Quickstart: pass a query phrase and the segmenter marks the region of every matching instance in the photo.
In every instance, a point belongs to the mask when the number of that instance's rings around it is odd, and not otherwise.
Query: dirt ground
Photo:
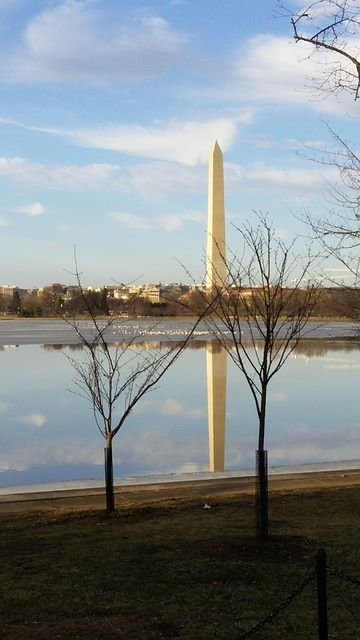
[[[235,496],[254,496],[254,477],[249,476],[204,480],[176,481],[165,483],[137,485],[117,487],[115,497],[117,506],[132,507],[154,504],[169,505],[175,501],[197,501],[211,504],[212,500]],[[0,496],[0,514],[11,513],[47,512],[56,512],[64,510],[77,510],[102,508],[104,504],[104,491],[100,488],[94,489],[74,489],[58,491],[45,491],[33,493],[12,494]],[[269,482],[270,493],[278,492],[283,493],[293,492],[320,491],[328,488],[345,487],[352,487],[360,485],[360,470],[343,470],[274,475],[270,475]]]

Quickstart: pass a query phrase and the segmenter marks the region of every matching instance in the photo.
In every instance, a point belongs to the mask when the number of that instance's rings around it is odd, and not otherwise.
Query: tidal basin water
[[[55,324],[10,322],[3,325],[0,359],[2,382],[0,389],[0,487],[66,481],[103,479],[103,440],[96,428],[90,404],[68,389],[73,389],[73,370],[63,352],[78,357],[82,350],[64,344],[69,339],[62,324],[56,329]],[[271,466],[320,462],[338,462],[360,460],[360,348],[356,343],[333,337],[353,335],[351,324],[332,325],[318,327],[312,338],[302,342],[270,385],[266,445]],[[209,441],[207,417],[206,353],[209,346],[200,330],[196,342],[186,350],[155,389],[143,398],[114,441],[115,474],[118,479],[137,476],[209,471]],[[228,358],[224,471],[229,471],[252,468],[257,440],[257,421],[252,398],[241,375]],[[171,323],[168,332],[181,331],[181,326]],[[152,338],[159,341],[159,334]]]

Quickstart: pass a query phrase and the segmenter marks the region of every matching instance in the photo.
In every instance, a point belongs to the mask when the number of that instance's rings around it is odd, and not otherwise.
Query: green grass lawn
[[[0,580],[1,590],[0,639],[38,640],[73,639],[89,640],[178,638],[182,640],[234,640],[286,598],[314,566],[314,554],[320,544],[326,548],[329,565],[353,576],[360,576],[360,561],[358,548],[360,501],[360,492],[356,489],[339,489],[315,493],[276,495],[270,501],[271,538],[264,544],[254,538],[254,507],[249,498],[213,501],[211,510],[202,510],[202,503],[188,502],[165,508],[155,506],[136,510],[120,510],[111,518],[100,512],[71,513],[58,516],[1,516]],[[272,622],[251,637],[264,640],[309,640],[317,638],[315,580],[303,593]],[[360,587],[331,576],[329,580],[329,630],[331,639],[352,640],[360,638]]]

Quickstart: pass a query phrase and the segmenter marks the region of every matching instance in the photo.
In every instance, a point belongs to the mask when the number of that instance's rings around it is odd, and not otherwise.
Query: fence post
[[[326,554],[324,549],[321,546],[316,553],[316,565],[317,587],[318,609],[318,636],[319,640],[328,640],[327,608],[327,599],[326,576]]]

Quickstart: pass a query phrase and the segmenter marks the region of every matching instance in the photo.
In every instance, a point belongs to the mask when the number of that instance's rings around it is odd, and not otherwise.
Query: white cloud
[[[307,150],[317,150],[326,148],[326,142],[323,140],[300,140],[296,138],[290,138],[283,140],[275,140],[270,134],[263,134],[252,137],[251,141],[254,146],[259,149],[281,149],[299,151],[305,152]]]
[[[37,180],[44,171],[44,165],[37,164],[20,157],[0,157],[0,176],[21,181],[28,181],[33,179]]]
[[[250,40],[235,52],[232,66],[233,80],[232,85],[223,90],[225,96],[230,99],[247,97],[254,101],[262,102],[266,104],[307,105],[320,113],[344,113],[344,102],[349,111],[355,112],[356,107],[350,97],[344,98],[341,105],[335,95],[328,95],[324,101],[324,95],[316,96],[312,79],[318,77],[320,69],[325,69],[328,62],[333,59],[324,51],[318,51],[315,59],[313,55],[314,49],[312,45],[305,43],[296,44],[291,38],[265,34],[260,34]]]
[[[25,0],[0,0],[0,11],[7,11],[7,10],[19,7],[23,4]]]
[[[177,470],[190,463],[198,464],[202,462],[204,458],[204,451],[206,451],[206,436],[192,435],[187,434],[183,436],[179,433],[175,436],[161,430],[152,429],[147,432],[138,433],[135,439],[124,433],[121,448],[119,447],[119,456],[128,462],[143,465],[144,459],[148,465],[154,468],[158,468],[162,473]]]
[[[7,412],[11,407],[10,403],[9,403],[5,401],[0,401],[0,414]]]
[[[304,0],[291,0],[291,4],[293,5],[295,10],[302,13],[306,8],[306,14],[308,18],[306,22],[304,20],[304,26],[307,22],[311,26],[310,20],[321,17],[325,17],[325,18],[339,14],[339,7],[338,3],[333,0],[322,0],[312,3],[312,7],[309,3],[304,2]],[[355,1],[354,0],[350,0],[350,4]],[[328,21],[325,23],[328,24]]]
[[[0,177],[16,183],[48,188],[76,190],[95,190],[110,189],[127,193],[136,193],[157,198],[169,193],[206,193],[207,185],[207,171],[204,165],[191,167],[169,162],[155,162],[132,164],[127,167],[115,164],[103,163],[96,163],[84,165],[47,165],[33,162],[21,157],[0,157]],[[336,169],[331,167],[320,167],[307,170],[277,167],[261,163],[246,165],[225,162],[225,175],[227,190],[234,192],[262,192],[277,191],[283,193],[300,193],[303,199],[307,193],[321,193],[326,186],[324,181],[329,182],[337,177]],[[141,218],[132,217],[130,212],[119,212],[123,217],[122,221],[142,229],[144,222]],[[176,220],[163,216],[155,222],[157,229],[160,223],[169,227],[179,225]],[[200,215],[188,213],[189,218]]]
[[[64,233],[69,231],[71,227],[67,224],[65,223],[61,223],[57,225],[56,229],[61,232]]]
[[[276,227],[275,230],[276,237],[282,240],[286,239],[288,237],[289,233],[290,232],[286,229],[281,227]]]
[[[92,182],[95,187],[106,186],[116,181],[117,173],[120,175],[120,167],[116,165],[101,164],[79,165],[48,165],[31,162],[25,158],[17,157],[0,157],[0,177],[4,177],[22,183],[29,183],[40,185],[46,185],[54,187],[71,188],[79,189],[84,188],[89,188]]]
[[[141,216],[127,213],[114,212],[110,214],[112,218],[132,228],[145,230],[154,229],[162,229],[169,232],[181,229],[187,221],[197,222],[202,220],[204,218],[200,214],[166,215],[146,218]]]
[[[340,268],[336,267],[326,267],[328,268],[324,268],[324,272],[327,273],[331,274],[335,274],[338,276],[340,275],[352,273],[350,269],[349,268],[341,267]]]
[[[203,464],[191,462],[186,462],[182,464],[181,464],[174,469],[173,473],[176,474],[190,474],[194,473],[207,472],[209,471],[208,464]]]
[[[44,214],[46,210],[44,206],[39,202],[33,202],[24,205],[18,208],[16,212],[23,213],[32,217],[34,216],[38,216]]]
[[[324,370],[351,370],[360,369],[360,364],[350,359],[338,357],[324,356],[321,359]]]
[[[336,169],[330,167],[313,170],[305,170],[294,168],[283,168],[272,166],[260,162],[249,166],[232,163],[225,163],[225,168],[227,180],[227,186],[230,188],[252,189],[257,188],[265,191],[274,190],[298,191],[302,193],[304,190],[312,192],[321,190],[325,186],[324,177],[328,182],[338,177]]]
[[[280,464],[290,464],[308,462],[353,460],[359,457],[358,425],[354,424],[343,425],[336,433],[331,429],[317,430],[306,426],[297,428],[292,435],[289,432],[286,444],[279,438],[273,438],[271,448],[271,462],[273,465]]]
[[[68,444],[61,441],[53,442],[50,448],[48,442],[44,440],[33,445],[29,442],[26,447],[20,447],[16,445],[4,451],[4,447],[0,452],[0,471],[13,470],[22,471],[30,468],[35,465],[44,464],[66,464],[79,463],[103,465],[103,456],[102,449],[96,440],[89,442],[89,437],[85,440],[72,440]]]
[[[286,393],[282,391],[277,391],[279,392],[270,392],[269,395],[269,400],[274,403],[281,403],[286,402],[287,398],[287,394]]]
[[[171,416],[174,415],[181,415],[182,411],[183,411],[183,407],[182,403],[174,399],[170,398],[169,398],[165,400],[165,401],[161,406],[161,413]]]
[[[100,189],[112,189],[131,193],[135,191],[146,195],[153,194],[159,195],[175,191],[189,193],[203,190],[206,185],[207,173],[205,167],[190,168],[175,163],[157,162],[131,165],[127,168],[116,164],[98,163],[83,165],[49,165],[31,162],[25,158],[17,157],[0,157],[0,177],[22,184],[28,184],[53,188],[77,190]]]
[[[174,438],[162,430],[151,429],[148,433],[139,433],[135,439],[132,435],[125,431],[121,436],[121,443],[115,439],[114,444],[114,450],[116,463],[121,465],[122,460],[129,464],[134,464],[142,467],[145,459],[147,464],[162,473],[171,472],[181,472],[200,471],[209,469],[207,463],[203,465],[197,461],[203,460],[206,449],[206,437],[184,435]],[[0,449],[0,471],[13,470],[23,471],[39,464],[76,464],[80,463],[98,465],[103,465],[103,449],[95,435],[90,434],[85,440],[77,439],[67,443],[60,440],[53,442],[50,447],[48,442],[43,439],[34,445],[30,441],[26,447],[11,446]]]
[[[161,403],[151,400],[144,401],[137,411],[138,414],[149,414],[149,412],[154,415],[159,414],[171,417],[181,416],[182,417],[197,420],[206,417],[206,408],[202,405],[191,407],[176,399],[170,397],[164,399]]]
[[[183,32],[174,30],[163,18],[157,16],[125,18],[121,6],[105,20],[105,12],[98,10],[95,3],[72,0],[66,0],[41,12],[28,23],[23,35],[21,44],[17,44],[9,55],[2,57],[1,72],[4,79],[11,82],[76,82],[80,81],[94,84],[115,83],[134,81],[157,77],[164,73],[174,64],[181,62],[181,55],[188,42],[188,36]]]
[[[131,124],[110,124],[84,129],[70,130],[27,125],[21,122],[5,118],[0,118],[0,123],[57,136],[68,138],[75,146],[110,150],[151,159],[172,161],[190,166],[201,164],[207,165],[212,145],[216,138],[224,152],[228,150],[234,142],[239,124],[250,124],[253,115],[251,110],[246,109],[231,117],[223,117],[207,120],[186,120],[172,119],[165,121],[156,121],[147,126]]]
[[[211,141],[218,139],[224,152],[230,147],[234,140],[237,132],[237,119],[223,117],[206,121],[185,121],[173,120],[157,123],[147,127],[136,125],[113,125],[66,133],[74,143],[81,146],[112,150],[143,157],[180,162],[186,165],[207,164],[209,157]]]
[[[8,221],[2,216],[0,216],[0,228],[8,226]]]
[[[334,370],[332,369],[341,370],[351,370],[360,369],[360,364],[355,364],[337,363],[339,364],[334,364],[324,365],[323,369],[328,370]]]
[[[19,420],[20,422],[39,428],[43,427],[46,422],[47,422],[47,418],[45,415],[38,413],[31,413],[20,417]]]
[[[146,195],[151,194],[156,190],[158,195],[174,192],[183,193],[205,192],[207,183],[207,167],[204,165],[193,167],[163,161],[159,162],[143,163],[129,166],[126,179],[128,187]]]
[[[295,46],[289,42],[289,38],[279,37],[264,34],[260,34],[248,42],[245,51],[242,49],[237,52],[234,59],[234,76],[252,90],[251,95],[253,99],[266,98],[291,102],[300,100],[296,94],[296,87],[303,87],[304,73],[298,61],[299,53]]]

